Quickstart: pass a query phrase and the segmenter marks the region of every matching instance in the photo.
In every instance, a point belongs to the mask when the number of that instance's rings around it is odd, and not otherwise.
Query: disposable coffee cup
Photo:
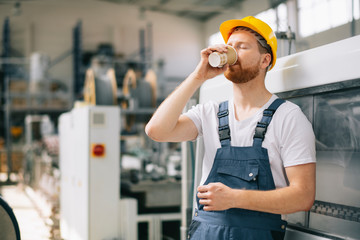
[[[228,45],[227,47],[228,49],[227,53],[224,53],[214,52],[209,55],[209,63],[212,67],[216,67],[220,68],[224,66],[226,64],[232,65],[236,63],[237,59],[237,55],[236,51],[233,47]]]

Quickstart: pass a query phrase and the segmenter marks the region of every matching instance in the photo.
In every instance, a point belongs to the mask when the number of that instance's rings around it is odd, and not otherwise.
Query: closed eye
[[[248,49],[248,46],[246,44],[242,43],[238,44],[236,44],[235,48],[238,49]]]

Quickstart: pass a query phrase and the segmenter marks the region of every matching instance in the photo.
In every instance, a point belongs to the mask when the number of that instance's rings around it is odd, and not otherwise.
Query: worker
[[[204,153],[201,182],[197,189],[197,204],[188,234],[188,239],[234,239],[259,240],[284,239],[287,214],[302,211],[307,211],[312,207],[315,197],[315,139],[311,124],[298,106],[288,101],[284,101],[268,91],[265,86],[265,78],[267,71],[274,67],[276,60],[277,41],[274,33],[268,25],[255,17],[250,16],[242,19],[234,19],[223,22],[219,28],[226,44],[235,48],[238,56],[237,62],[231,66],[227,64],[221,68],[211,67],[208,60],[209,55],[215,51],[221,53],[227,52],[228,47],[224,44],[209,47],[201,51],[201,60],[196,68],[165,100],[159,107],[147,125],[145,131],[155,141],[176,142],[194,140],[198,137],[203,137],[204,145]],[[233,83],[233,96],[227,101],[220,103],[213,101],[197,105],[184,114],[181,113],[187,102],[198,88],[206,81],[222,73]]]

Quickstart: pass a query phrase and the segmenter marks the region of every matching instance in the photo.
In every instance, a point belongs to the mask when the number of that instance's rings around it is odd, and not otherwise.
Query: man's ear
[[[271,62],[271,55],[268,53],[267,53],[263,55],[262,58],[261,67],[265,69],[267,69],[269,66]]]

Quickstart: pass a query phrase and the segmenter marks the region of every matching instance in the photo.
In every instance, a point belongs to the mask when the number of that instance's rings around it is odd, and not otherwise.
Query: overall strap
[[[263,140],[264,140],[268,125],[269,125],[275,112],[281,104],[285,102],[285,100],[278,98],[268,107],[268,108],[263,111],[263,116],[260,122],[258,122],[256,127],[255,130],[253,145],[254,146],[256,146],[261,147]]]
[[[231,141],[230,134],[229,121],[228,117],[229,113],[228,108],[228,101],[223,101],[225,102],[220,103],[219,108],[218,114],[217,114],[219,121],[219,127],[218,129],[220,142],[222,147],[226,146],[230,146],[230,139]]]

